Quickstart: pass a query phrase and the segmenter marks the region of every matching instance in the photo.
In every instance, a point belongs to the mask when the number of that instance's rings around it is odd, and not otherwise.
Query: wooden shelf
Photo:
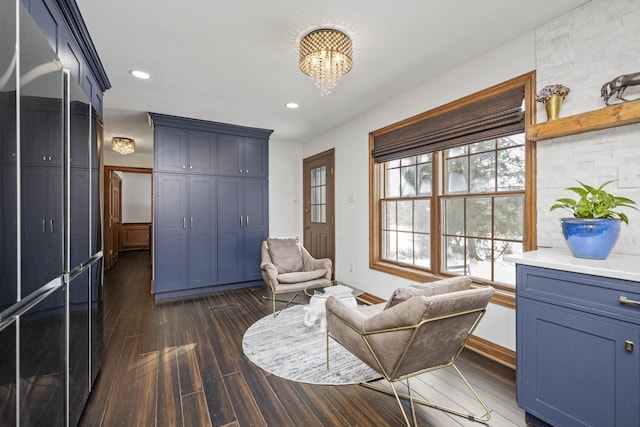
[[[636,123],[640,123],[640,100],[636,100],[606,107],[601,109],[583,113],[543,123],[532,125],[527,128],[527,137],[529,140],[538,141],[605,129],[614,127],[627,125]]]

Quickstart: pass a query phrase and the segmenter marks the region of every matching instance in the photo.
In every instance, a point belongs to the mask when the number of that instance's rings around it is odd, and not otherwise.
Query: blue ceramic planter
[[[592,259],[606,259],[611,252],[620,234],[620,219],[594,219],[572,218],[562,218],[562,232],[566,242],[574,257]]]

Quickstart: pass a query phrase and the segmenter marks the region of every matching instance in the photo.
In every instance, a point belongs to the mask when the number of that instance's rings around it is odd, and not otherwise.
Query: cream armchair
[[[417,425],[414,402],[437,408],[479,422],[487,422],[490,418],[490,411],[454,364],[472,333],[485,313],[486,307],[495,290],[491,287],[471,288],[471,280],[466,277],[458,277],[428,284],[396,289],[387,304],[360,310],[348,307],[339,298],[329,297],[326,304],[327,326],[327,369],[331,371],[328,340],[332,338],[382,376],[390,384],[390,389],[362,382],[360,384],[395,396],[407,425],[411,425],[403,407],[400,398],[409,399],[414,425]],[[485,415],[478,416],[440,405],[413,395],[408,378],[427,372],[446,367],[452,367],[485,410]],[[394,383],[402,381],[409,391],[405,394],[398,392]]]
[[[293,238],[270,238],[262,243],[261,254],[262,261],[261,266],[262,278],[270,291],[274,318],[277,314],[276,309],[276,294],[295,293],[291,299],[282,301],[287,303],[284,308],[291,304],[300,291],[310,288],[331,286],[332,263],[330,259],[314,259],[304,247]]]

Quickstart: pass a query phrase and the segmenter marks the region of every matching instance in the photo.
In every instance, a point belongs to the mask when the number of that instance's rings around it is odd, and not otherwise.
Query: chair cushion
[[[303,261],[300,247],[294,238],[267,238],[267,245],[272,263],[276,268],[278,274],[294,272],[298,272],[303,270]]]
[[[415,296],[431,296],[443,293],[453,292],[468,289],[472,282],[470,278],[466,276],[458,276],[432,282],[420,284],[411,285],[407,288],[397,288],[392,294],[384,308],[385,310],[409,299]]]
[[[279,283],[288,284],[295,283],[304,282],[324,277],[327,272],[324,268],[323,270],[301,271],[286,273],[279,274],[277,279]]]

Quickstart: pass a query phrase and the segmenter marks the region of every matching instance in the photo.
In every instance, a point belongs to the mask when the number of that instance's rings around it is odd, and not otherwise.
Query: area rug
[[[304,326],[304,306],[295,306],[284,310],[275,318],[271,314],[259,320],[247,329],[243,338],[243,351],[251,361],[262,369],[274,375],[292,381],[314,384],[338,385],[345,384],[354,384],[355,382],[328,372],[326,368],[326,334],[320,330],[319,322],[310,327]],[[378,374],[336,342],[330,339],[331,365],[332,370],[365,381],[371,381],[381,378]]]

